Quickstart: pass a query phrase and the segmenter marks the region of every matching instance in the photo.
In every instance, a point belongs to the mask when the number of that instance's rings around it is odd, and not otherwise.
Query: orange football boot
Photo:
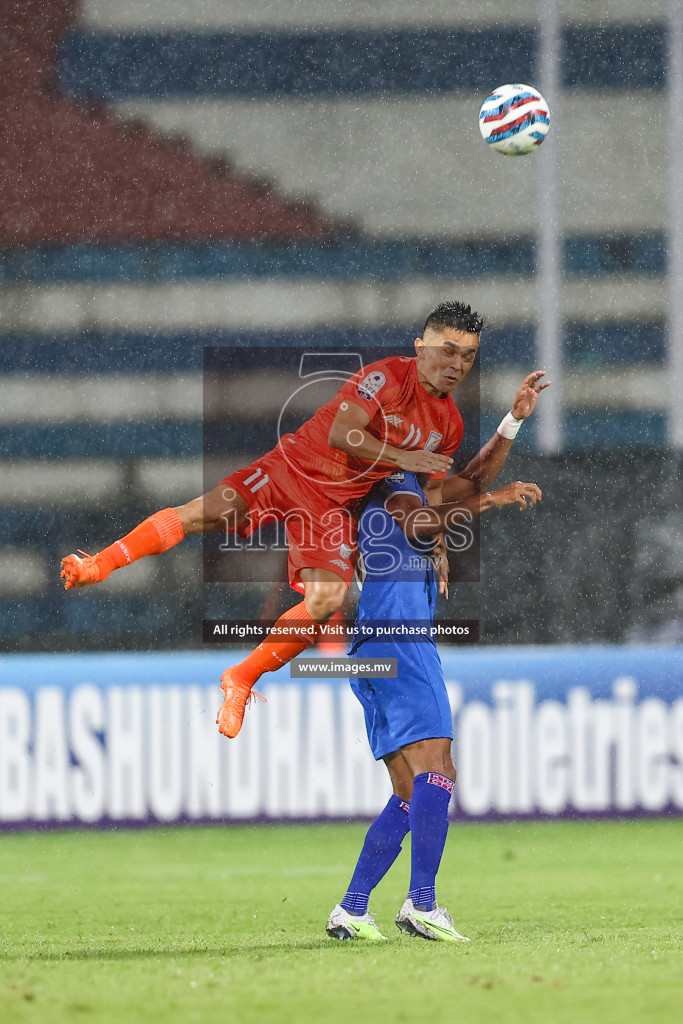
[[[229,667],[221,676],[221,688],[224,692],[224,700],[217,717],[217,722],[220,732],[228,738],[236,737],[241,728],[247,703],[255,696],[265,703],[266,699],[248,684],[232,677],[233,669]]]
[[[96,556],[90,556],[79,550],[79,554],[71,554],[65,557],[61,561],[60,577],[65,580],[65,589],[72,589],[90,585],[99,582],[101,578],[100,568],[96,561]]]

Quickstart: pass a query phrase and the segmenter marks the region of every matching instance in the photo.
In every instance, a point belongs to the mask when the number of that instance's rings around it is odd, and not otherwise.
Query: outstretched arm
[[[423,540],[444,532],[461,528],[463,520],[493,508],[501,508],[507,505],[516,504],[523,510],[536,504],[542,497],[542,493],[536,484],[517,481],[497,490],[475,495],[460,502],[449,502],[435,506],[424,506],[418,496],[410,493],[397,493],[387,498],[386,509],[399,524],[409,540]]]
[[[425,506],[415,493],[399,492],[392,495],[386,500],[386,509],[401,527],[409,540],[434,540],[432,553],[439,585],[439,593],[448,598],[449,563],[447,547],[444,538],[444,532],[461,531],[463,522],[491,508],[501,508],[508,504],[518,503],[522,511],[542,498],[541,490],[534,484],[518,481],[498,490],[481,494],[472,495],[464,500]]]
[[[444,500],[448,502],[464,501],[469,497],[487,490],[500,471],[507,458],[516,434],[523,421],[531,415],[534,410],[538,396],[551,382],[541,382],[545,371],[534,371],[525,377],[515,396],[510,414],[508,413],[492,437],[461,473],[445,480],[443,494]]]

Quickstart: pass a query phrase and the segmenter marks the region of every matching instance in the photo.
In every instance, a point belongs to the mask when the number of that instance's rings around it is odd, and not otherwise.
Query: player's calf
[[[185,538],[185,531],[181,521],[174,509],[167,508],[152,515],[137,526],[128,534],[94,556],[87,555],[83,552],[69,555],[62,559],[60,575],[65,581],[65,588],[69,590],[102,582],[115,570],[149,555],[164,553]]]

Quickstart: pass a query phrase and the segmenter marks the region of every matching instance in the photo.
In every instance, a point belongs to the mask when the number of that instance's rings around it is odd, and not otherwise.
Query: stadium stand
[[[159,506],[187,499],[202,489],[202,355],[212,345],[242,352],[246,371],[253,346],[409,347],[424,310],[444,296],[465,296],[492,317],[481,354],[481,436],[491,433],[523,372],[534,364],[535,179],[527,164],[490,158],[477,134],[476,110],[492,81],[535,76],[538,60],[534,4],[446,4],[396,3],[394,14],[364,13],[360,4],[299,3],[289,23],[276,4],[253,10],[245,4],[116,0],[29,0],[3,4],[0,15],[3,115],[0,130],[0,514],[5,572],[0,574],[0,630],[9,648],[155,647],[199,644],[200,619],[225,615],[238,599],[242,612],[257,614],[263,591],[202,586],[200,543],[113,577],[107,590],[64,596],[55,574],[59,555],[79,544],[98,546]],[[563,94],[557,104],[563,181],[564,351],[566,369],[565,454],[540,461],[531,424],[516,444],[515,476],[538,480],[546,494],[524,547],[511,516],[483,525],[483,584],[469,587],[464,611],[482,614],[485,641],[620,640],[672,618],[673,583],[646,624],[637,622],[638,595],[651,592],[628,575],[653,573],[631,549],[647,528],[642,493],[648,493],[647,515],[669,516],[675,504],[677,464],[664,454],[667,413],[665,402],[667,236],[662,108],[666,37],[660,0],[642,18],[638,4],[623,0],[623,20],[581,21],[563,27]],[[241,413],[220,434],[228,465],[237,442],[246,459],[266,446],[274,420]],[[506,606],[501,595],[516,583],[518,544],[538,576],[541,609]],[[619,127],[628,116],[651,127],[650,145],[633,152]],[[575,141],[578,111],[587,145]],[[604,570],[604,587],[594,587],[596,564]],[[575,571],[582,559],[593,564],[590,575]]]
[[[331,235],[334,225],[303,205],[286,200],[267,185],[232,172],[226,164],[214,165],[188,151],[182,140],[157,136],[140,124],[123,123],[98,104],[96,94],[87,90],[88,106],[67,98],[56,77],[57,46],[71,22],[77,5],[71,0],[29,0],[3,5],[0,15],[3,73],[3,114],[0,144],[4,154],[0,187],[4,200],[0,212],[0,242],[11,245],[69,241],[232,238],[237,239],[320,237]]]

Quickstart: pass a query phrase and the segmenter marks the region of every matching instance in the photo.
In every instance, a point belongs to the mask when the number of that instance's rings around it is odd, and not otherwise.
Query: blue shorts
[[[453,738],[452,713],[444,681],[441,663],[435,646],[430,643],[389,644],[367,640],[354,653],[365,658],[398,658],[398,678],[382,678],[376,679],[354,678],[350,680],[353,691],[363,706],[369,742],[374,757],[378,760],[410,743],[433,738]]]

